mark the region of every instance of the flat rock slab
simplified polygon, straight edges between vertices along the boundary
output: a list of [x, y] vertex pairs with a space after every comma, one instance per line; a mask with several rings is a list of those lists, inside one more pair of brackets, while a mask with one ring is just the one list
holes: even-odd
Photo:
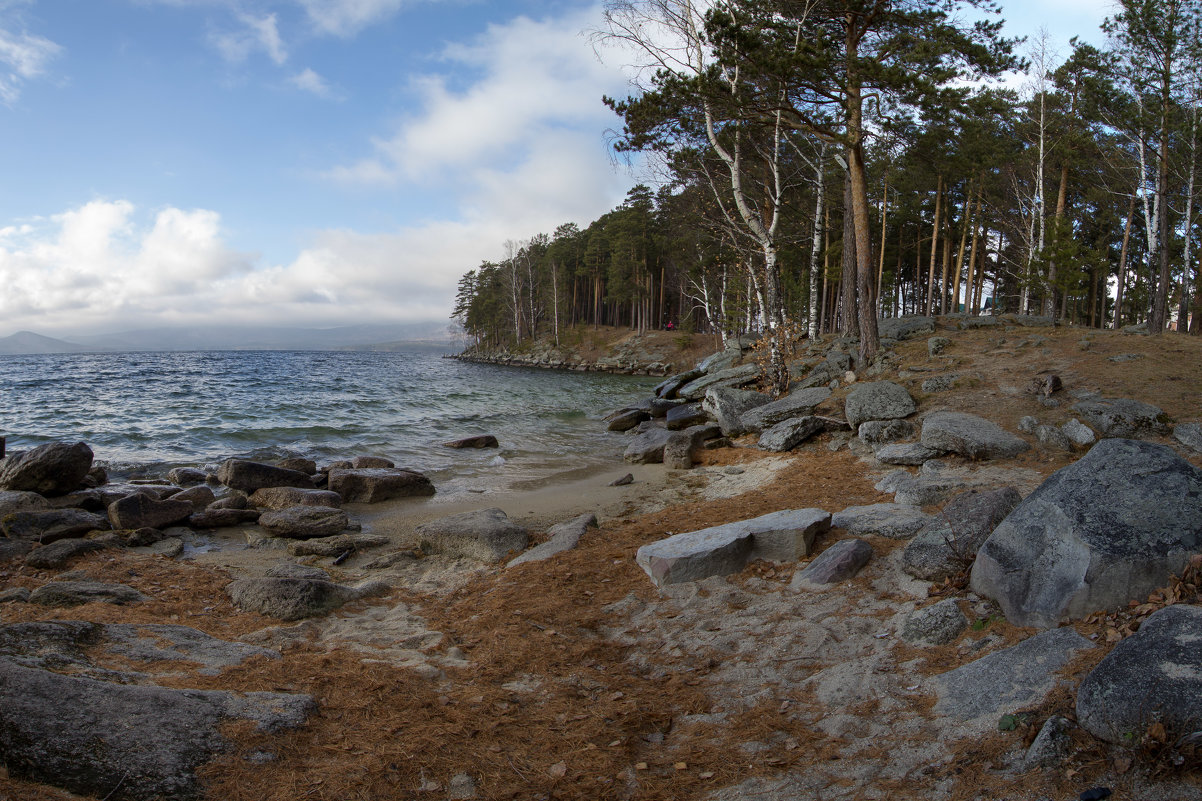
[[500, 562], [512, 554], [520, 553], [528, 543], [527, 530], [511, 521], [499, 507], [457, 514], [422, 524], [415, 529], [422, 548], [431, 552], [474, 559], [486, 562]]
[[510, 568], [520, 564], [545, 560], [559, 553], [574, 549], [588, 529], [598, 527], [598, 522], [595, 514], [587, 513], [569, 521], [555, 525], [548, 530], [550, 537], [547, 541], [509, 561], [505, 567]]
[[844, 529], [853, 534], [860, 535], [868, 534], [897, 539], [906, 539], [913, 536], [922, 528], [933, 521], [933, 517], [912, 506], [895, 503], [881, 503], [869, 505], [849, 507], [832, 515], [831, 527]]
[[54, 581], [37, 588], [31, 594], [29, 602], [49, 606], [64, 607], [96, 602], [119, 604], [134, 603], [146, 600], [145, 596], [134, 588], [121, 584], [83, 581]]
[[872, 420], [887, 420], [904, 418], [914, 413], [917, 407], [907, 390], [900, 385], [889, 381], [880, 381], [856, 385], [848, 394], [845, 403], [846, 421], [854, 428], [865, 422]]
[[16, 512], [42, 510], [50, 508], [50, 501], [38, 493], [27, 491], [16, 491], [0, 490], [0, 520], [7, 515]]
[[921, 437], [922, 444], [930, 448], [958, 454], [974, 460], [1011, 458], [1030, 449], [1030, 444], [1016, 435], [1006, 431], [991, 421], [968, 413], [943, 411], [930, 413], [924, 418]]
[[1167, 435], [1169, 431], [1168, 418], [1159, 407], [1131, 399], [1095, 399], [1081, 401], [1072, 406], [1073, 410], [1085, 418], [1086, 422], [1103, 437], [1126, 438], [1141, 438]]
[[944, 451], [932, 448], [919, 442], [897, 443], [885, 445], [877, 448], [874, 455], [877, 460], [886, 464], [912, 466], [921, 465], [930, 460], [942, 456]]
[[136, 493], [111, 503], [108, 507], [108, 519], [114, 529], [165, 528], [185, 520], [196, 511], [194, 505], [189, 501], [178, 501], [170, 498], [158, 500], [146, 494]]
[[845, 539], [833, 544], [812, 561], [802, 570], [796, 573], [790, 584], [791, 589], [798, 591], [804, 589], [830, 586], [853, 578], [870, 560], [873, 554], [873, 550], [870, 544], [860, 539]]
[[925, 334], [933, 334], [936, 329], [936, 322], [933, 316], [903, 316], [901, 317], [878, 318], [879, 337], [901, 340]]
[[348, 602], [387, 590], [387, 585], [373, 582], [360, 586], [348, 586], [321, 579], [267, 576], [260, 578], [245, 578], [236, 580], [227, 585], [226, 591], [235, 606], [245, 611], [256, 612], [279, 620], [290, 621], [325, 615]]
[[1076, 708], [1079, 724], [1095, 736], [1111, 743], [1137, 745], [1151, 724], [1158, 722], [1164, 726], [1170, 743], [1185, 735], [1199, 730], [1202, 719], [1202, 630], [1202, 607], [1175, 605], [1157, 611], [1142, 624], [1138, 631], [1118, 644], [1082, 682], [1078, 691]]
[[682, 386], [676, 392], [677, 396], [691, 400], [700, 400], [708, 389], [721, 386], [730, 387], [744, 386], [757, 380], [759, 376], [759, 366], [752, 363], [708, 373]]
[[657, 586], [693, 581], [716, 575], [726, 575], [740, 571], [753, 559], [793, 561], [808, 554], [815, 538], [830, 528], [830, 514], [820, 509], [781, 510], [756, 518], [676, 535], [639, 547], [635, 559]]
[[812, 415], [816, 407], [831, 397], [831, 390], [826, 387], [812, 387], [793, 391], [784, 397], [749, 410], [743, 414], [740, 424], [744, 431], [761, 432], [783, 421]]
[[759, 438], [757, 444], [760, 449], [776, 452], [785, 452], [793, 449], [815, 435], [825, 430], [826, 424], [824, 420], [812, 415], [783, 421], [762, 432]]
[[935, 677], [933, 682], [939, 698], [934, 708], [938, 714], [963, 721], [978, 723], [994, 729], [1001, 716], [1037, 705], [1063, 680], [1055, 674], [1080, 651], [1094, 647], [1090, 641], [1066, 627], [1043, 632], [1007, 649], [990, 654], [966, 665]]
[[61, 567], [76, 557], [95, 551], [101, 550], [105, 547], [100, 541], [75, 538], [61, 539], [34, 549], [25, 556], [25, 564], [30, 567], [41, 569], [47, 569]]
[[93, 530], [107, 530], [111, 527], [107, 517], [80, 509], [61, 509], [15, 511], [0, 517], [0, 531], [5, 537], [40, 542], [44, 544], [67, 538], [79, 537]]
[[298, 556], [313, 555], [327, 557], [337, 557], [349, 551], [358, 551], [385, 546], [391, 542], [387, 536], [359, 533], [347, 533], [333, 536], [293, 541], [288, 544], [289, 555]]
[[699, 403], [691, 403], [674, 407], [666, 413], [664, 420], [666, 428], [673, 431], [681, 430], [697, 425], [701, 425], [709, 421], [709, 415]]
[[248, 503], [260, 509], [279, 510], [299, 506], [316, 506], [334, 508], [340, 508], [343, 497], [334, 491], [293, 487], [272, 487], [257, 490], [249, 496]]
[[649, 423], [640, 429], [626, 448], [623, 457], [625, 461], [637, 464], [657, 464], [663, 462], [663, 454], [664, 448], [673, 432], [661, 426]]
[[[119, 673], [89, 664], [84, 649], [99, 647], [133, 662], [153, 663], [161, 659], [203, 664], [202, 671], [212, 673], [266, 649], [217, 641], [198, 631], [174, 626], [104, 626], [74, 621], [14, 625], [0, 629], [0, 759], [11, 774], [90, 796], [129, 799], [200, 799], [204, 793], [196, 769], [231, 745], [220, 733], [220, 725], [237, 718], [254, 721], [259, 731], [272, 732], [301, 725], [315, 707], [311, 696], [261, 692], [241, 694], [213, 690], [171, 689], [142, 683], [147, 675], [135, 672]], [[71, 668], [71, 676], [42, 668]]]
[[492, 435], [477, 435], [442, 443], [444, 446], [456, 449], [474, 449], [495, 448], [499, 448], [499, 443], [496, 437]]
[[334, 469], [329, 472], [328, 489], [337, 493], [348, 503], [377, 503], [397, 498], [435, 495], [435, 487], [425, 475], [415, 471], [386, 467], [371, 467], [355, 468], [346, 469]]
[[1137, 440], [1103, 439], [1075, 463], [1054, 473], [997, 527], [979, 551], [973, 567], [971, 585], [974, 591], [997, 601], [1008, 619], [1017, 625], [1050, 628], [1066, 617], [1078, 618], [1096, 611], [1126, 608], [1129, 601], [1142, 599], [1184, 567], [1190, 555], [1202, 549], [1202, 471], [1179, 457], [1170, 447]]

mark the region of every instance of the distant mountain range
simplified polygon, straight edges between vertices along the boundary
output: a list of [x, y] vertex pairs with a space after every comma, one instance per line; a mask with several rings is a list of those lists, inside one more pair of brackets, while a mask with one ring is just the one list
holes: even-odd
[[445, 322], [419, 323], [365, 325], [321, 329], [239, 326], [160, 328], [73, 337], [69, 340], [57, 339], [24, 330], [0, 340], [0, 355], [16, 355], [93, 352], [220, 350], [347, 350], [392, 351], [419, 348], [458, 352], [460, 343]]

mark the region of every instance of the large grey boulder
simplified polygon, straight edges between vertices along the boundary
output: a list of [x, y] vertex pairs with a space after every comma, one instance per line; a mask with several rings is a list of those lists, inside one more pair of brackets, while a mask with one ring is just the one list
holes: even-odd
[[356, 586], [341, 585], [325, 579], [296, 576], [267, 576], [259, 578], [244, 578], [233, 581], [225, 589], [234, 605], [241, 609], [285, 621], [291, 621], [325, 615], [348, 602], [386, 591], [388, 586], [380, 582], [370, 582]]
[[1095, 399], [1080, 401], [1072, 406], [1073, 410], [1082, 416], [1089, 425], [1103, 437], [1114, 438], [1142, 438], [1167, 435], [1169, 431], [1169, 420], [1162, 410], [1154, 405], [1130, 399]]
[[595, 514], [587, 513], [571, 520], [548, 528], [549, 540], [521, 554], [508, 562], [506, 567], [511, 568], [521, 564], [545, 560], [555, 555], [575, 548], [584, 534], [591, 528], [596, 528], [598, 524]]
[[697, 425], [702, 425], [709, 421], [709, 414], [700, 403], [689, 403], [674, 407], [667, 412], [664, 418], [664, 424], [668, 430], [682, 430]]
[[936, 713], [966, 722], [975, 722], [991, 729], [995, 728], [1001, 716], [1037, 705], [1064, 680], [1057, 674], [1078, 652], [1095, 646], [1069, 627], [1042, 632], [1012, 647], [993, 653], [934, 678], [933, 682], [939, 698], [934, 708]]
[[330, 508], [340, 508], [343, 498], [336, 492], [329, 490], [310, 489], [291, 487], [274, 487], [257, 490], [249, 496], [248, 503], [261, 509], [278, 510], [299, 506], [318, 506]]
[[970, 490], [954, 497], [933, 520], [922, 528], [902, 553], [903, 570], [920, 579], [938, 581], [961, 572], [971, 564], [977, 551], [995, 529], [1021, 502], [1021, 496], [1012, 486], [994, 490]]
[[869, 505], [848, 507], [832, 516], [831, 527], [844, 529], [853, 534], [860, 535], [868, 534], [897, 539], [905, 539], [913, 536], [923, 527], [931, 522], [933, 518], [916, 507], [894, 503], [880, 503]]
[[343, 532], [349, 524], [349, 518], [345, 511], [336, 508], [319, 506], [294, 506], [283, 509], [268, 511], [261, 514], [258, 519], [259, 526], [272, 536], [294, 539], [309, 539], [333, 536]]
[[748, 430], [743, 423], [743, 419], [747, 412], [772, 402], [772, 397], [759, 392], [728, 387], [716, 387], [706, 391], [702, 407], [716, 422], [725, 436], [739, 436]]
[[792, 419], [812, 415], [816, 407], [831, 397], [831, 390], [824, 386], [794, 390], [788, 395], [745, 412], [740, 422], [743, 431], [761, 432], [781, 422]]
[[670, 433], [662, 449], [661, 460], [665, 466], [671, 469], [690, 469], [693, 465], [695, 452], [704, 446], [705, 442], [718, 437], [722, 433], [716, 424], [703, 424]]
[[808, 554], [816, 537], [830, 528], [830, 514], [820, 509], [798, 509], [778, 511], [759, 517], [672, 536], [640, 547], [636, 553], [636, 560], [657, 586], [697, 580], [716, 575], [726, 575], [740, 571], [753, 559], [792, 561]]
[[244, 491], [249, 493], [262, 488], [284, 486], [314, 488], [310, 475], [298, 471], [267, 464], [236, 459], [230, 459], [221, 464], [217, 476], [220, 483], [228, 487]]
[[1193, 423], [1187, 423], [1176, 426], [1173, 432], [1173, 436], [1175, 440], [1196, 453], [1202, 453], [1202, 424], [1195, 422]]
[[63, 566], [76, 557], [88, 553], [100, 550], [105, 547], [103, 543], [93, 540], [74, 538], [66, 538], [34, 549], [24, 557], [26, 566], [41, 569], [57, 568]]
[[474, 559], [486, 562], [498, 562], [513, 554], [520, 553], [528, 543], [527, 530], [511, 521], [499, 507], [457, 514], [422, 524], [415, 529], [422, 548], [437, 553]]
[[211, 504], [216, 501], [216, 496], [210, 487], [202, 485], [196, 485], [183, 490], [170, 496], [173, 501], [187, 501], [192, 503], [194, 511], [198, 512], [203, 510]]
[[24, 511], [11, 513], [0, 518], [0, 533], [9, 538], [35, 541], [43, 543], [50, 543], [60, 539], [80, 537], [94, 530], [106, 530], [110, 528], [109, 520], [101, 515], [72, 508], [63, 509]]
[[1006, 431], [993, 422], [977, 416], [961, 412], [942, 411], [929, 413], [923, 420], [921, 443], [927, 447], [961, 455], [974, 460], [1010, 458], [1030, 449], [1030, 445], [1023, 439]]
[[925, 334], [934, 334], [936, 326], [935, 318], [927, 316], [904, 316], [900, 317], [878, 318], [878, 328], [880, 337], [901, 340]]
[[820, 418], [812, 415], [783, 421], [762, 432], [757, 442], [758, 447], [764, 450], [779, 452], [783, 452], [791, 450], [817, 434], [825, 430], [826, 422]]
[[333, 469], [329, 472], [328, 489], [340, 495], [345, 503], [376, 503], [398, 498], [435, 495], [435, 487], [425, 475], [415, 471], [397, 468], [380, 468]]
[[1077, 695], [1076, 709], [1079, 724], [1096, 737], [1109, 742], [1134, 746], [1139, 744], [1150, 726], [1155, 723], [1162, 724], [1172, 742], [1185, 735], [1202, 731], [1202, 638], [1202, 607], [1175, 604], [1155, 612], [1140, 627], [1138, 631], [1118, 644], [1081, 683]]
[[72, 580], [50, 582], [39, 587], [32, 592], [29, 600], [32, 603], [56, 607], [68, 607], [94, 602], [101, 602], [117, 604], [137, 603], [146, 600], [146, 596], [135, 589], [126, 585], [111, 583]]
[[661, 426], [650, 423], [645, 423], [639, 427], [638, 431], [627, 447], [624, 453], [624, 460], [636, 464], [653, 464], [662, 463], [664, 448], [673, 432]]
[[651, 419], [652, 415], [648, 410], [640, 408], [627, 408], [619, 411], [612, 416], [608, 418], [607, 430], [613, 432], [623, 432], [634, 428], [639, 424], [647, 420]]
[[108, 519], [114, 529], [137, 529], [146, 527], [162, 529], [183, 521], [190, 517], [196, 509], [190, 501], [178, 501], [171, 498], [164, 500], [158, 500], [146, 494], [136, 493], [111, 503], [108, 507]]
[[[196, 770], [231, 745], [220, 732], [221, 725], [240, 718], [254, 722], [261, 733], [300, 726], [315, 707], [311, 696], [263, 692], [239, 694], [216, 690], [170, 689], [148, 684], [144, 667], [180, 660], [202, 664], [201, 672], [213, 673], [259, 652], [278, 655], [256, 647], [218, 641], [183, 626], [125, 625], [103, 626], [75, 621], [13, 624], [0, 628], [0, 760], [11, 774], [92, 797], [146, 801], [153, 799], [201, 799], [205, 793]], [[139, 672], [118, 672], [91, 664], [86, 653], [101, 648], [138, 668]]]
[[862, 423], [872, 420], [887, 420], [904, 418], [914, 413], [917, 407], [912, 398], [904, 387], [891, 381], [880, 381], [858, 384], [849, 392], [845, 401], [845, 411], [847, 422], [856, 430]]
[[167, 475], [167, 479], [172, 483], [181, 487], [189, 487], [205, 483], [209, 475], [203, 470], [197, 468], [187, 467], [177, 467], [170, 470]]
[[1135, 440], [1103, 439], [1075, 463], [1054, 473], [999, 525], [979, 551], [972, 572], [972, 588], [978, 593], [996, 600], [1010, 621], [1020, 626], [1053, 627], [1062, 619], [1081, 617], [1095, 611], [1125, 608], [1130, 600], [1141, 599], [1183, 568], [1189, 556], [1202, 548], [1202, 473], [1166, 446]]
[[890, 420], [872, 420], [861, 423], [858, 427], [857, 435], [862, 442], [874, 448], [896, 442], [914, 436], [917, 432], [916, 427], [909, 421], [902, 419], [892, 419]]
[[0, 490], [35, 492], [45, 496], [63, 495], [77, 489], [91, 468], [93, 457], [93, 451], [84, 443], [50, 442], [26, 452], [11, 453], [0, 462]]

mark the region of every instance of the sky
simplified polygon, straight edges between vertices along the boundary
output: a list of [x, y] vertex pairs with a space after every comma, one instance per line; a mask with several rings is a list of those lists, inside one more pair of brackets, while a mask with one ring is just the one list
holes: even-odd
[[[0, 0], [0, 338], [25, 329], [57, 338], [164, 326], [279, 325], [319, 328], [365, 323], [448, 321], [458, 278], [485, 260], [503, 258], [505, 240], [522, 240], [569, 222], [585, 225], [620, 203], [642, 176], [612, 159], [606, 136], [619, 122], [599, 99], [631, 93], [625, 55], [610, 50], [599, 59], [587, 35], [602, 21], [599, 3], [566, 0]], [[1064, 56], [1073, 34], [1100, 43], [1098, 27], [1110, 4], [1088, 0], [1002, 0], [1008, 35], [1037, 36], [1042, 27]]]

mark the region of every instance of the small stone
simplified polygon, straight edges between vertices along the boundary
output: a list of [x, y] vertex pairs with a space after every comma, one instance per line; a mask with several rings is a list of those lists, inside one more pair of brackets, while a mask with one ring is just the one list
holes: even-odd
[[625, 475], [609, 483], [608, 486], [614, 487], [630, 485], [634, 482], [633, 474], [628, 473]]
[[900, 635], [903, 640], [915, 644], [944, 645], [953, 642], [969, 625], [969, 621], [954, 599], [946, 599], [933, 605], [916, 611], [908, 616], [904, 624]]

